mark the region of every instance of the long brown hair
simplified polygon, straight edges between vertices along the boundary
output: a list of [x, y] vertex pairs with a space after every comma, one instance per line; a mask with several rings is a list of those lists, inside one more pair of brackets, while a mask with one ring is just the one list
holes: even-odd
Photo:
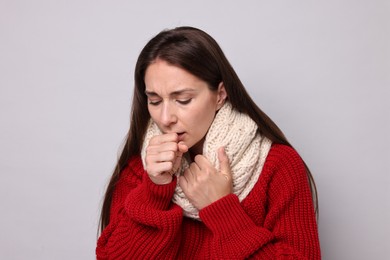
[[[147, 67], [158, 58], [187, 71], [208, 83], [209, 87], [212, 91], [216, 91], [220, 82], [223, 82], [230, 102], [235, 109], [250, 116], [257, 124], [261, 134], [266, 136], [275, 143], [287, 145], [292, 147], [282, 132], [274, 122], [258, 107], [249, 95], [232, 67], [219, 46], [213, 38], [203, 31], [192, 27], [179, 27], [174, 29], [162, 31], [148, 42], [141, 52], [136, 63], [134, 78], [135, 83], [132, 106], [130, 127], [124, 147], [107, 188], [104, 199], [101, 213], [100, 224], [100, 232], [109, 224], [111, 203], [114, 190], [122, 171], [132, 156], [139, 155], [149, 119], [150, 117], [147, 106], [147, 98], [144, 92], [145, 88], [144, 78]], [[305, 164], [314, 202], [316, 207], [318, 203], [316, 187], [310, 171]]]

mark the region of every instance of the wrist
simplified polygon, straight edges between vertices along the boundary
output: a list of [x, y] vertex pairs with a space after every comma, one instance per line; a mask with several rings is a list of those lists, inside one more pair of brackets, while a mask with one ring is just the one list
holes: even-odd
[[225, 235], [237, 232], [239, 230], [243, 230], [248, 224], [253, 222], [245, 212], [241, 206], [237, 196], [234, 194], [229, 194], [199, 211], [199, 215], [202, 220], [208, 228], [217, 234], [221, 235]]
[[154, 184], [159, 185], [166, 185], [171, 183], [173, 179], [173, 176], [167, 173], [165, 173], [156, 177], [154, 176], [148, 175], [150, 179]]
[[143, 191], [145, 191], [144, 196], [146, 205], [147, 204], [149, 204], [156, 208], [163, 209], [167, 208], [170, 204], [176, 187], [176, 178], [172, 178], [170, 182], [166, 184], [157, 184], [152, 181], [151, 178], [145, 176], [144, 184], [146, 189]]

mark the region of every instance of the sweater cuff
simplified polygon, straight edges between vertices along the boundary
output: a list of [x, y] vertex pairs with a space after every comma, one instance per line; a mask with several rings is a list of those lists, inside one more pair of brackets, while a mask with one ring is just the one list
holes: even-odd
[[174, 176], [171, 183], [163, 185], [158, 185], [152, 182], [148, 175], [146, 173], [143, 178], [144, 179], [143, 184], [144, 188], [143, 197], [145, 202], [153, 208], [161, 210], [164, 210], [168, 208], [171, 202], [174, 193], [176, 188], [177, 180], [176, 176]]
[[126, 200], [126, 209], [131, 219], [136, 222], [148, 226], [160, 228], [177, 226], [182, 218], [182, 209], [178, 206], [172, 203], [171, 200], [173, 196], [177, 181], [175, 176], [170, 184], [162, 185], [157, 185], [151, 181], [148, 175], [144, 173], [142, 183], [131, 193], [130, 193]]
[[218, 234], [220, 236], [231, 235], [234, 233], [239, 232], [251, 226], [255, 225], [251, 218], [245, 212], [240, 204], [238, 197], [234, 194], [230, 194], [204, 208], [198, 213], [200, 217], [204, 223], [214, 234]]

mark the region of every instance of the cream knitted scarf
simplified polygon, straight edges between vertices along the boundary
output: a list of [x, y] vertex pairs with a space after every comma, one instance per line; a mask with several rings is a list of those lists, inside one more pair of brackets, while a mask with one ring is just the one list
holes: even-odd
[[[219, 163], [217, 155], [217, 149], [224, 145], [230, 163], [233, 179], [233, 193], [237, 195], [241, 202], [253, 188], [259, 177], [272, 143], [268, 138], [260, 135], [257, 131], [258, 128], [255, 122], [247, 115], [234, 110], [229, 102], [225, 102], [223, 106], [218, 112], [206, 135], [203, 148], [203, 154], [219, 171]], [[183, 208], [185, 216], [199, 220], [199, 212], [188, 200], [179, 185], [177, 185], [175, 191], [172, 201]], [[142, 161], [145, 169], [146, 146], [148, 146], [150, 140], [153, 136], [163, 134], [154, 122], [150, 120], [141, 152]], [[183, 156], [181, 166], [175, 174], [182, 174], [191, 162], [188, 156]]]

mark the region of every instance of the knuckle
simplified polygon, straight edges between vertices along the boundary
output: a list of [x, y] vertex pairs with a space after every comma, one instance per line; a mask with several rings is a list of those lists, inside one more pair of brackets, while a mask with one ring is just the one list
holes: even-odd
[[149, 144], [156, 144], [159, 138], [159, 136], [154, 136], [150, 139]]
[[169, 151], [168, 154], [169, 159], [171, 160], [175, 159], [176, 155], [176, 153], [172, 151]]
[[146, 173], [147, 171], [148, 175], [153, 176], [155, 175], [155, 173], [152, 167], [146, 167]]
[[153, 151], [153, 147], [149, 145], [146, 149], [146, 153], [147, 155], [151, 153]]
[[206, 183], [209, 178], [209, 176], [205, 174], [201, 174], [203, 175], [199, 175], [197, 179], [198, 183], [203, 184], [201, 183]]
[[170, 169], [173, 168], [173, 162], [169, 161], [165, 163], [168, 165], [166, 166]]
[[198, 154], [198, 156], [197, 154], [194, 158], [195, 162], [199, 162], [202, 157], [202, 156]]
[[196, 168], [196, 165], [192, 163], [189, 168], [190, 170], [194, 172]]
[[213, 173], [212, 169], [206, 168], [204, 171], [205, 178], [206, 177], [208, 177], [213, 174]]

